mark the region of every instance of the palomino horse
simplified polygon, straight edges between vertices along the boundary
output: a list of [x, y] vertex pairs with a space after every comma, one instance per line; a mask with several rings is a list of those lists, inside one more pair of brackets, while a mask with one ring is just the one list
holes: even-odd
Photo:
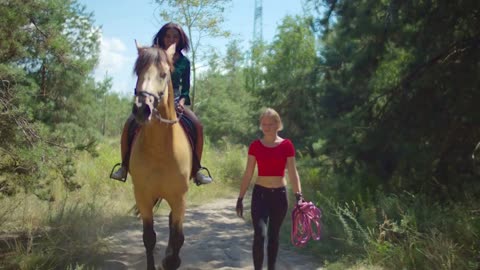
[[175, 109], [173, 87], [171, 82], [172, 60], [175, 50], [175, 44], [166, 50], [159, 48], [141, 47], [136, 43], [138, 54], [134, 69], [137, 79], [133, 112], [137, 121], [141, 126], [133, 144], [130, 160], [130, 172], [132, 179], [136, 204], [143, 222], [143, 241], [146, 249], [147, 269], [155, 269], [153, 252], [156, 242], [156, 235], [153, 224], [153, 209], [155, 204], [163, 199], [169, 204], [171, 211], [169, 215], [169, 238], [165, 257], [162, 262], [163, 269], [177, 269], [181, 263], [179, 253], [184, 241], [183, 226], [186, 204], [186, 196], [192, 165], [192, 151], [185, 133], [178, 121]]

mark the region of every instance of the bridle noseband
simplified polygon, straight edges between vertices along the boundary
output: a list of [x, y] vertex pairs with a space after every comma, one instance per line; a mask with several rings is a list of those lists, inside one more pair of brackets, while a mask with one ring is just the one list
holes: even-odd
[[154, 98], [153, 111], [153, 116], [157, 118], [160, 122], [168, 124], [174, 124], [178, 122], [178, 119], [174, 120], [171, 120], [163, 118], [160, 113], [157, 109], [158, 104], [160, 100], [163, 96], [163, 93], [159, 96], [153, 93], [148, 92], [143, 90], [141, 91], [137, 91], [136, 87], [135, 89], [135, 96], [138, 97], [148, 97], [150, 96]]
[[134, 90], [134, 92], [136, 97], [146, 97], [150, 96], [154, 98], [154, 107], [156, 108], [158, 105], [160, 99], [162, 98], [163, 94], [163, 92], [161, 96], [142, 90], [143, 91], [137, 91], [136, 87]]

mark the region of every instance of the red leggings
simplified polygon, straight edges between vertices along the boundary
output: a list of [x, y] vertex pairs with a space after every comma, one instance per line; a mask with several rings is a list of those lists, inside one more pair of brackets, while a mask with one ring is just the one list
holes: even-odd
[[266, 235], [268, 235], [267, 250], [268, 270], [274, 270], [279, 246], [279, 238], [280, 228], [287, 212], [288, 206], [286, 191], [286, 187], [274, 188], [267, 188], [256, 184], [253, 189], [251, 207], [251, 213], [254, 230], [254, 238], [252, 250], [255, 270], [261, 270], [262, 268], [264, 255], [264, 242]]

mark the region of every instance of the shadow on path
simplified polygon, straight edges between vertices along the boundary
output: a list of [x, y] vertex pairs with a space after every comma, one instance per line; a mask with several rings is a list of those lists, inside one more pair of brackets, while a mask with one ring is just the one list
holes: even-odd
[[[253, 231], [250, 224], [237, 217], [234, 209], [236, 201], [235, 197], [230, 199], [221, 199], [195, 208], [187, 209], [184, 226], [185, 242], [180, 253], [182, 264], [180, 269], [185, 270], [242, 269], [246, 270], [254, 268], [251, 256], [251, 245], [253, 238]], [[145, 252], [142, 237], [141, 221], [132, 217], [132, 221], [120, 232], [109, 238], [111, 252], [107, 255], [101, 269], [114, 270], [146, 269]], [[319, 263], [315, 263], [314, 258], [309, 257], [285, 250], [280, 247], [277, 265], [277, 270], [312, 270], [321, 269]], [[155, 256], [157, 267], [161, 264], [168, 238], [168, 215], [158, 215], [155, 219], [155, 228], [157, 235], [157, 243], [155, 251]], [[247, 204], [245, 209], [250, 208]]]

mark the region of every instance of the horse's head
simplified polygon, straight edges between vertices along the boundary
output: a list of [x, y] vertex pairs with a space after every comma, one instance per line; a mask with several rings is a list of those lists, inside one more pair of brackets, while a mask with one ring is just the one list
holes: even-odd
[[169, 98], [173, 108], [173, 93], [171, 79], [171, 72], [173, 68], [173, 56], [175, 52], [175, 45], [170, 46], [167, 50], [155, 47], [140, 47], [136, 41], [138, 56], [135, 64], [134, 71], [137, 76], [137, 81], [135, 91], [135, 102], [132, 111], [137, 121], [141, 124], [149, 121], [154, 113], [160, 114], [168, 110]]

